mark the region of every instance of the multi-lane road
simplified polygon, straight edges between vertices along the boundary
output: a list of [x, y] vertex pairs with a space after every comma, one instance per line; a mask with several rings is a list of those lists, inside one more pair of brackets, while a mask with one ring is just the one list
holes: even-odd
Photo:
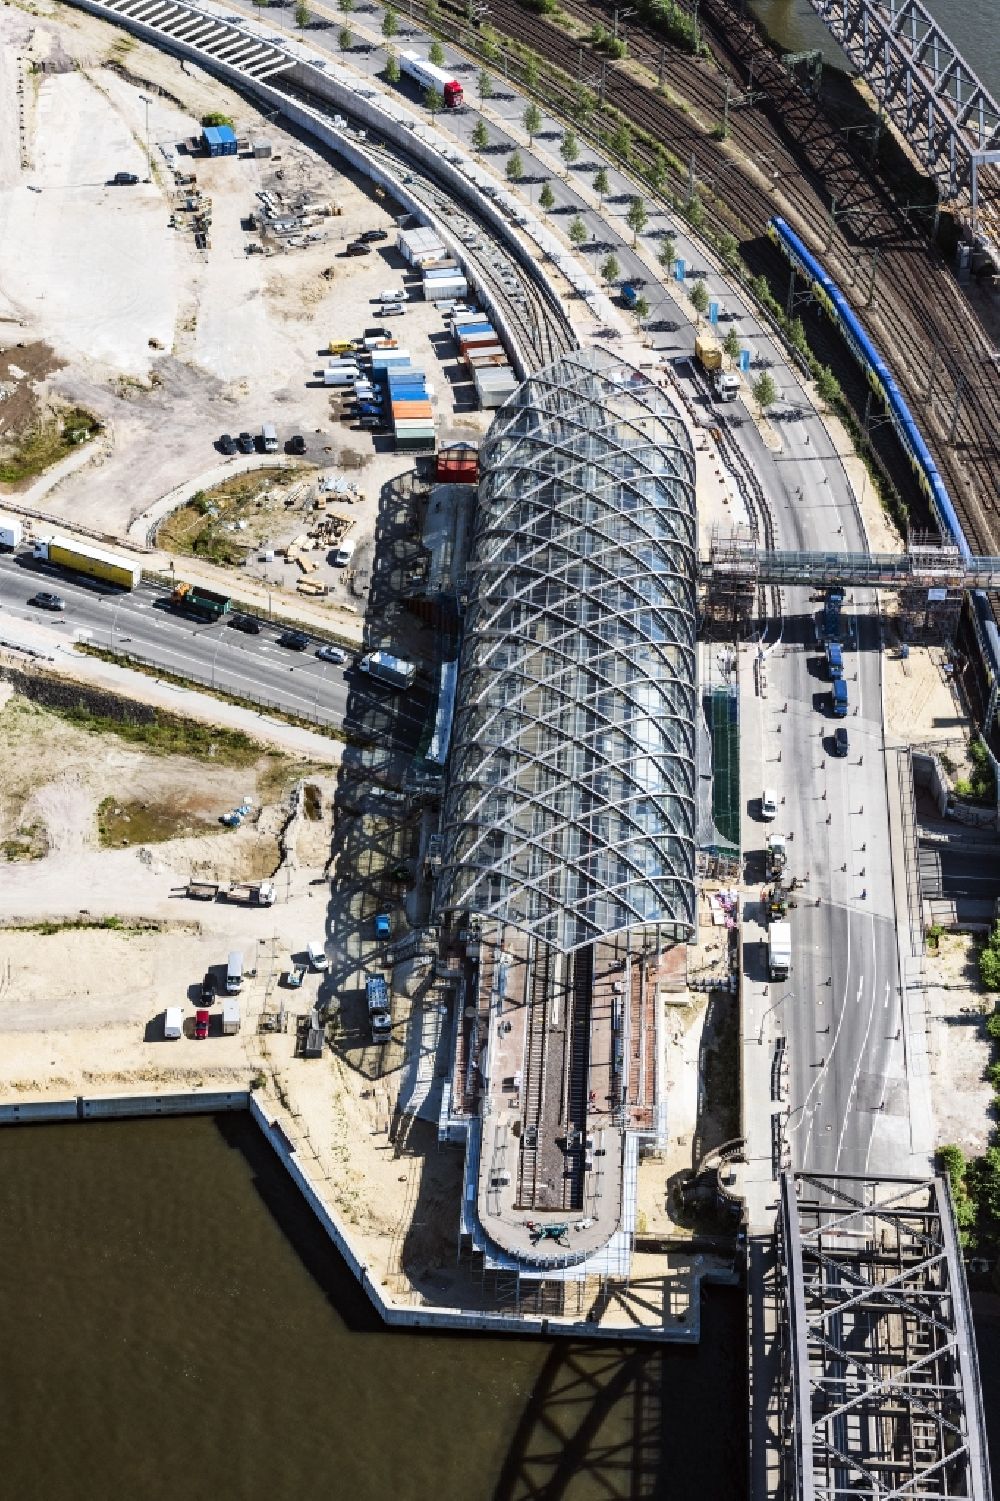
[[[224, 621], [208, 624], [189, 619], [168, 606], [169, 589], [145, 584], [131, 593], [107, 588], [34, 563], [28, 554], [0, 556], [0, 637], [11, 637], [4, 620], [20, 619], [40, 622], [68, 643], [80, 641], [128, 655], [157, 668], [255, 702], [328, 725], [344, 724], [353, 658], [343, 665], [324, 663], [313, 655], [323, 642], [313, 639], [306, 650], [298, 653], [278, 644], [286, 628], [279, 622], [264, 622], [259, 635], [245, 634]], [[40, 591], [56, 592], [67, 604], [59, 614], [43, 611], [29, 601]]]

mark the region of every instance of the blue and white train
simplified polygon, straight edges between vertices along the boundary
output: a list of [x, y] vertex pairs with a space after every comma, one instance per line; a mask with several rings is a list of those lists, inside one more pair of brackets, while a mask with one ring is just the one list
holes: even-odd
[[769, 222], [768, 234], [796, 271], [808, 284], [814, 296], [838, 327], [872, 387], [884, 403], [901, 444], [909, 459], [921, 488], [931, 505], [942, 531], [957, 545], [964, 561], [969, 561], [971, 551], [942, 478], [888, 366], [877, 350], [841, 291], [800, 239], [782, 218], [776, 217]]

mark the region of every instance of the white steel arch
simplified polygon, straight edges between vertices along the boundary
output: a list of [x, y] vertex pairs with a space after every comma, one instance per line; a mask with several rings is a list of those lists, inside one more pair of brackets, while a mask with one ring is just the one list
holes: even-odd
[[686, 938], [694, 928], [696, 534], [694, 454], [682, 417], [647, 378], [604, 349], [571, 352], [529, 379], [500, 413], [482, 450], [480, 490], [443, 827], [443, 863], [437, 891], [439, 909], [499, 918], [564, 952], [632, 928], [659, 927], [664, 937]]

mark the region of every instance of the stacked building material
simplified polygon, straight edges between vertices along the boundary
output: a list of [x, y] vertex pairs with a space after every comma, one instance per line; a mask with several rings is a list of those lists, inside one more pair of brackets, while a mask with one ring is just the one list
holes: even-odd
[[484, 408], [499, 407], [517, 389], [519, 382], [509, 362], [507, 353], [494, 327], [480, 313], [456, 313], [452, 319], [452, 332], [458, 346], [460, 354], [474, 381], [480, 406]]
[[430, 391], [423, 371], [407, 365], [390, 367], [385, 372], [388, 407], [390, 412], [397, 452], [433, 452], [436, 443]]

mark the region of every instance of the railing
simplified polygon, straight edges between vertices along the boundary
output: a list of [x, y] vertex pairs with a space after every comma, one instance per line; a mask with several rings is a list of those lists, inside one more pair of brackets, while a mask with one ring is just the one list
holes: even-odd
[[[909, 554], [888, 554], [758, 551], [753, 559], [754, 573], [761, 583], [823, 587], [850, 585], [886, 588], [925, 587], [960, 591], [1000, 589], [1000, 557], [971, 557], [966, 563], [947, 555], [935, 560]], [[747, 565], [743, 559], [726, 559], [715, 555], [698, 563], [702, 581], [711, 582], [738, 572]]]

